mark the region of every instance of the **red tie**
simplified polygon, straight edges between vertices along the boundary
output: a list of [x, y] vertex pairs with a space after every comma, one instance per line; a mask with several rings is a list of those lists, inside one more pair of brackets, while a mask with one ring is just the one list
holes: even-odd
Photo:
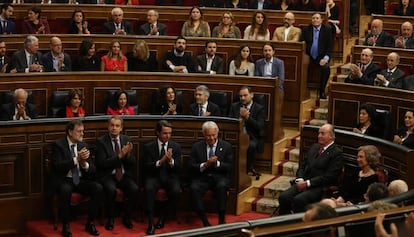
[[[121, 180], [123, 176], [122, 169], [122, 164], [121, 167], [116, 168], [115, 171], [115, 178], [119, 181]], [[118, 156], [120, 152], [120, 147], [118, 141], [118, 139], [113, 139], [115, 150], [115, 156]]]
[[324, 149], [322, 146], [321, 146], [318, 152], [318, 157], [323, 153]]
[[362, 65], [361, 72], [364, 73], [366, 68], [366, 65]]

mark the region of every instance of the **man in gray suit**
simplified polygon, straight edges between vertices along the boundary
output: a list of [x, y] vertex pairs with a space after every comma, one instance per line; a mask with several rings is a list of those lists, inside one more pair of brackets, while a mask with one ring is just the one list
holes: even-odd
[[32, 35], [28, 35], [24, 42], [24, 49], [18, 51], [14, 53], [12, 57], [10, 66], [7, 71], [11, 73], [20, 72], [26, 72], [24, 73], [33, 72], [41, 72], [43, 69], [41, 56], [42, 56], [40, 52], [38, 52], [39, 46], [39, 42], [38, 38]]
[[382, 86], [392, 88], [397, 88], [402, 89], [403, 78], [405, 77], [405, 73], [401, 70], [398, 68], [399, 60], [400, 62], [400, 57], [397, 53], [393, 52], [392, 52], [388, 54], [387, 59], [387, 68], [381, 71], [381, 73], [376, 75], [376, 77], [374, 80], [374, 85]]
[[158, 11], [152, 9], [147, 11], [147, 23], [144, 24], [140, 26], [139, 33], [141, 35], [149, 35], [153, 36], [158, 35], [167, 35], [167, 27], [166, 25], [159, 22], [158, 21], [159, 15]]
[[265, 43], [265, 44], [262, 49], [263, 49], [263, 53], [264, 57], [256, 61], [255, 67], [255, 71], [254, 75], [256, 76], [273, 78], [278, 77], [279, 81], [279, 87], [282, 92], [283, 90], [284, 74], [284, 62], [276, 57], [274, 57], [274, 55], [275, 51], [272, 43]]
[[197, 67], [197, 72], [212, 74], [223, 74], [224, 72], [224, 66], [223, 59], [220, 57], [216, 55], [217, 48], [217, 44], [216, 42], [211, 40], [212, 41], [207, 41], [205, 45], [205, 54], [204, 54], [197, 56], [197, 61], [196, 59]]

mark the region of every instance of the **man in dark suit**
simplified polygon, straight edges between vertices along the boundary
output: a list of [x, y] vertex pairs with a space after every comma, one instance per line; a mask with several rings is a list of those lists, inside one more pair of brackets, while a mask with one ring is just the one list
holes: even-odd
[[11, 63], [6, 71], [13, 73], [18, 72], [26, 72], [24, 73], [33, 72], [39, 72], [43, 71], [42, 61], [41, 56], [42, 56], [40, 52], [38, 52], [39, 46], [39, 42], [38, 38], [32, 35], [26, 37], [24, 44], [24, 49], [18, 51], [13, 54], [11, 61]]
[[268, 9], [273, 9], [274, 7], [272, 3], [272, 1], [268, 0], [252, 0], [249, 5], [248, 8], [251, 9], [261, 10]]
[[145, 23], [140, 26], [139, 33], [141, 35], [168, 35], [167, 32], [167, 27], [165, 24], [158, 22], [159, 15], [158, 11], [152, 9], [147, 11], [147, 23]]
[[414, 47], [413, 30], [413, 26], [409, 21], [405, 21], [407, 22], [402, 23], [401, 28], [401, 34], [396, 36], [394, 36], [394, 47], [398, 48], [409, 49], [413, 49]]
[[189, 112], [190, 115], [199, 116], [221, 116], [220, 108], [215, 104], [212, 102], [208, 101], [210, 94], [209, 90], [208, 90], [207, 86], [203, 85], [199, 85], [195, 90], [195, 98], [196, 102], [190, 105], [190, 109]]
[[90, 197], [88, 212], [88, 217], [85, 229], [89, 234], [97, 236], [100, 233], [96, 229], [93, 221], [102, 202], [103, 192], [102, 186], [93, 179], [96, 171], [95, 166], [90, 158], [89, 160], [90, 152], [87, 148], [87, 144], [83, 142], [84, 128], [82, 121], [78, 120], [71, 120], [66, 127], [66, 137], [56, 140], [53, 145], [52, 164], [50, 183], [50, 194], [58, 194], [59, 198], [59, 202], [60, 214], [63, 226], [62, 233], [62, 237], [72, 237], [69, 225], [69, 216], [71, 192], [76, 192]]
[[383, 30], [383, 21], [379, 19], [373, 19], [371, 23], [371, 32], [366, 35], [365, 38], [364, 45], [371, 46], [390, 47], [394, 47], [394, 41], [392, 36], [388, 33], [384, 31]]
[[264, 45], [262, 49], [264, 58], [262, 58], [256, 61], [255, 66], [255, 76], [264, 77], [269, 77], [273, 78], [277, 77], [279, 80], [279, 88], [282, 92], [283, 90], [284, 76], [284, 62], [276, 57], [274, 57], [274, 55], [275, 51], [272, 43], [269, 42]]
[[217, 44], [215, 41], [211, 40], [206, 42], [205, 47], [205, 54], [204, 54], [197, 56], [196, 63], [197, 71], [202, 73], [215, 74], [223, 74], [224, 72], [224, 63], [222, 58], [216, 55], [217, 48]]
[[0, 33], [3, 34], [16, 34], [16, 24], [10, 19], [13, 14], [13, 8], [10, 3], [5, 3], [1, 6], [0, 25]]
[[398, 68], [399, 60], [400, 62], [400, 57], [397, 53], [393, 52], [391, 52], [387, 57], [387, 69], [382, 70], [380, 74], [377, 74], [377, 75], [374, 81], [374, 85], [384, 86], [385, 87], [402, 89], [403, 79], [405, 77], [405, 73], [401, 70]]
[[121, 134], [123, 127], [123, 119], [118, 116], [112, 116], [108, 121], [108, 133], [100, 137], [97, 142], [95, 159], [97, 167], [99, 180], [103, 187], [106, 199], [106, 207], [108, 218], [105, 228], [108, 230], [113, 230], [114, 226], [114, 209], [116, 194], [116, 189], [119, 188], [123, 190], [125, 194], [124, 213], [122, 222], [126, 228], [131, 229], [133, 225], [130, 219], [130, 214], [138, 197], [139, 188], [135, 182], [135, 173], [136, 161], [135, 157], [132, 153], [133, 145], [130, 141], [129, 137]]
[[42, 60], [44, 68], [43, 68], [45, 72], [53, 72], [68, 71], [72, 71], [71, 61], [70, 56], [66, 53], [63, 52], [62, 43], [60, 38], [55, 36], [50, 39], [50, 43], [51, 51], [50, 51], [42, 56]]
[[186, 46], [186, 40], [184, 37], [180, 36], [175, 39], [174, 49], [171, 51], [166, 52], [166, 53], [162, 62], [163, 66], [162, 67], [165, 71], [183, 73], [191, 73], [196, 71], [191, 54], [185, 52]]
[[357, 66], [356, 64], [350, 64], [350, 73], [346, 79], [345, 78], [345, 82], [350, 83], [370, 85], [374, 85], [374, 80], [381, 70], [376, 64], [372, 62], [373, 58], [373, 51], [369, 48], [368, 48], [361, 50], [360, 61]]
[[14, 90], [13, 101], [13, 103], [3, 104], [1, 108], [1, 120], [25, 120], [36, 119], [37, 117], [38, 116], [34, 105], [27, 102], [28, 95], [27, 91], [21, 88]]
[[120, 7], [116, 7], [111, 10], [112, 21], [104, 23], [103, 28], [103, 32], [104, 34], [123, 35], [128, 35], [133, 34], [133, 31], [131, 23], [125, 20], [123, 20], [123, 11]]
[[4, 73], [8, 70], [7, 69], [9, 63], [9, 59], [6, 54], [7, 48], [6, 49], [6, 44], [4, 40], [0, 38], [0, 73]]
[[320, 72], [320, 81], [319, 94], [320, 98], [326, 98], [325, 91], [326, 85], [328, 81], [330, 74], [330, 69], [329, 64], [330, 56], [332, 49], [332, 30], [322, 23], [323, 19], [319, 13], [312, 14], [312, 24], [308, 26], [303, 29], [300, 41], [305, 41], [306, 45], [306, 52], [310, 59], [310, 63], [308, 69], [308, 76], [313, 75], [313, 71], [319, 68]]
[[239, 118], [243, 121], [244, 127], [244, 132], [249, 135], [249, 146], [247, 152], [247, 172], [251, 172], [253, 176], [256, 176], [256, 179], [259, 179], [260, 175], [254, 168], [253, 163], [257, 152], [263, 152], [264, 146], [264, 142], [263, 138], [264, 132], [265, 112], [263, 106], [253, 101], [254, 94], [251, 88], [247, 86], [242, 86], [239, 92], [240, 101], [232, 104], [230, 110], [229, 117]]
[[299, 168], [297, 172], [295, 181], [290, 188], [280, 194], [279, 199], [279, 214], [282, 215], [291, 213], [291, 211], [296, 212], [304, 212], [307, 205], [313, 203], [320, 201], [322, 197], [324, 187], [336, 184], [338, 177], [342, 170], [343, 162], [342, 152], [339, 147], [334, 144], [335, 137], [333, 125], [329, 124], [321, 126], [318, 133], [318, 142], [312, 145], [304, 159], [300, 161]]
[[[149, 221], [149, 222], [146, 234], [150, 235], [154, 234], [156, 228], [160, 229], [164, 227], [166, 212], [169, 209], [174, 215], [176, 213], [176, 209], [181, 191], [179, 178], [179, 174], [181, 169], [181, 148], [179, 144], [171, 140], [172, 126], [167, 120], [159, 120], [155, 128], [157, 139], [144, 145], [144, 160], [143, 164], [145, 169], [145, 189], [146, 203]], [[167, 206], [160, 207], [160, 216], [156, 225], [154, 225], [154, 205], [156, 193], [161, 188], [165, 189], [168, 195], [168, 201]]]
[[206, 216], [203, 201], [204, 194], [209, 190], [214, 190], [218, 208], [219, 220], [219, 224], [225, 224], [225, 215], [226, 209], [227, 191], [230, 185], [230, 176], [233, 165], [233, 151], [230, 143], [218, 138], [219, 129], [216, 123], [211, 121], [207, 121], [202, 126], [202, 130], [205, 140], [196, 142], [192, 147], [189, 162], [189, 166], [193, 175], [191, 185], [190, 185], [192, 196], [193, 205], [195, 210], [202, 221], [204, 226], [211, 226]]

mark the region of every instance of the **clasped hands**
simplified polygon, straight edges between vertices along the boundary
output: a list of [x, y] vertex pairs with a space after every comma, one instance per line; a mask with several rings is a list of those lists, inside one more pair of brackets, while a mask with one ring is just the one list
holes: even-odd
[[20, 118], [23, 118], [24, 120], [28, 120], [29, 118], [26, 113], [25, 106], [25, 105], [17, 103], [16, 105], [17, 109], [16, 120], [20, 120]]
[[240, 107], [240, 118], [244, 120], [248, 119], [250, 115], [250, 111], [246, 108], [242, 107], [241, 109]]
[[218, 158], [217, 156], [214, 156], [210, 157], [207, 161], [206, 163], [205, 161], [205, 166], [206, 168], [211, 167], [216, 167], [217, 165]]
[[362, 72], [360, 67], [359, 66], [355, 64], [351, 64], [350, 67], [350, 71], [352, 76], [359, 77], [363, 76], [362, 75]]
[[295, 180], [295, 184], [298, 191], [303, 191], [307, 189], [307, 182], [301, 178], [299, 178]]
[[166, 153], [159, 161], [159, 163], [160, 167], [163, 163], [167, 163], [169, 164], [171, 163], [173, 158], [172, 155], [173, 155], [172, 152], [172, 148], [168, 148]]
[[87, 162], [88, 157], [89, 159], [90, 151], [85, 147], [83, 148], [79, 151], [78, 152], [76, 159], [77, 159], [78, 163], [82, 164], [81, 165], [81, 166], [85, 166], [85, 162], [86, 164]]
[[123, 146], [118, 155], [118, 158], [121, 159], [128, 155], [132, 150], [133, 148], [133, 144], [130, 142], [129, 142]]

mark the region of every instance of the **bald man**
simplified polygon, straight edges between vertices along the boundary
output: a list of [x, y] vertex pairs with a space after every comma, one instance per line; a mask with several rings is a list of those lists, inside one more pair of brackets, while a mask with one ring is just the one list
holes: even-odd
[[278, 26], [274, 32], [273, 38], [273, 42], [274, 41], [297, 42], [298, 42], [300, 38], [301, 34], [301, 29], [297, 27], [294, 26], [295, 21], [295, 17], [293, 13], [291, 12], [287, 12], [284, 17], [284, 19], [283, 26], [279, 27]]
[[389, 197], [393, 197], [399, 195], [408, 191], [408, 186], [406, 182], [402, 180], [395, 180], [391, 182], [388, 187], [388, 191]]
[[371, 32], [366, 35], [364, 45], [372, 46], [387, 47], [393, 47], [394, 45], [394, 41], [392, 37], [389, 33], [383, 31], [383, 21], [379, 19], [373, 19], [371, 23]]
[[399, 60], [400, 62], [400, 57], [397, 53], [393, 52], [392, 52], [388, 54], [387, 59], [387, 68], [381, 71], [381, 73], [377, 75], [374, 81], [374, 85], [392, 88], [395, 88], [402, 89], [403, 81], [404, 76], [405, 78], [405, 73], [401, 70], [398, 68]]
[[370, 48], [366, 48], [364, 49], [363, 49], [360, 55], [360, 60], [361, 61], [356, 64], [351, 64], [350, 67], [350, 72], [349, 76], [345, 79], [345, 82], [349, 83], [360, 84], [370, 85], [374, 85], [374, 80], [376, 77], [381, 71], [381, 70], [376, 64], [372, 62], [373, 58], [373, 52]]
[[31, 104], [27, 102], [28, 96], [28, 92], [25, 90], [21, 88], [14, 90], [13, 101], [12, 103], [4, 104], [2, 105], [0, 119], [4, 121], [9, 120], [29, 120], [37, 118], [37, 114], [36, 110], [35, 105]]
[[147, 11], [147, 22], [140, 26], [139, 33], [141, 35], [150, 35], [154, 36], [163, 35], [168, 35], [167, 32], [167, 27], [166, 25], [159, 22], [158, 21], [159, 15], [158, 11], [152, 9]]
[[63, 52], [63, 47], [61, 39], [58, 37], [52, 37], [50, 40], [50, 45], [51, 51], [43, 55], [42, 59], [45, 73], [46, 72], [55, 72], [68, 71], [72, 71], [71, 60], [69, 55]]
[[396, 48], [413, 49], [414, 47], [414, 41], [412, 36], [413, 30], [413, 26], [410, 22], [406, 21], [401, 26], [401, 35], [397, 36], [394, 37], [394, 45]]

